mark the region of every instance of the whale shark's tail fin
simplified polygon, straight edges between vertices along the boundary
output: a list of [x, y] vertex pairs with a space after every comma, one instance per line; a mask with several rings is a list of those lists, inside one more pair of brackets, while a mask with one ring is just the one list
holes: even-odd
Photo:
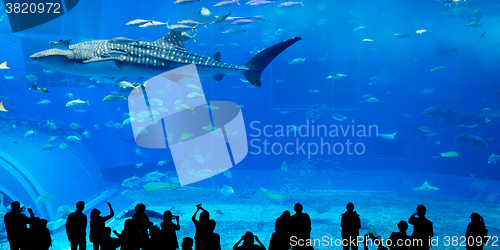
[[260, 81], [262, 73], [269, 63], [277, 56], [286, 49], [301, 39], [300, 37], [295, 37], [290, 39], [289, 39], [274, 45], [263, 50], [257, 54], [247, 62], [244, 66], [248, 67], [250, 69], [242, 73], [252, 85], [258, 87], [262, 86]]

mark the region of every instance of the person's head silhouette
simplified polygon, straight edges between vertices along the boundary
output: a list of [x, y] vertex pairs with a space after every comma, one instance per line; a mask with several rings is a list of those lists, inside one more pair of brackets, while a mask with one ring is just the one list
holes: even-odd
[[297, 213], [301, 213], [303, 211], [303, 207], [300, 203], [296, 203], [294, 206], [294, 211]]
[[99, 210], [95, 208], [91, 211], [90, 218], [96, 218], [101, 214], [100, 210]]
[[182, 245], [182, 249], [192, 249], [192, 247], [194, 243], [193, 239], [189, 237], [185, 237], [184, 239], [183, 237]]
[[350, 212], [354, 211], [354, 204], [350, 202], [350, 204], [349, 202], [346, 206], [346, 210]]
[[20, 203], [19, 201], [15, 201], [11, 203], [11, 211], [15, 211], [16, 212], [20, 211]]
[[79, 203], [78, 201], [76, 205], [77, 211], [83, 212], [82, 211], [84, 210], [85, 206], [85, 205], [84, 201], [79, 201]]
[[472, 213], [470, 219], [471, 217], [471, 221], [475, 222], [479, 222], [481, 220], [481, 216], [477, 213]]
[[164, 221], [168, 221], [173, 219], [173, 216], [170, 210], [166, 210], [168, 211], [165, 211], [163, 215], [163, 219]]
[[253, 245], [254, 241], [254, 236], [252, 232], [248, 231], [247, 231], [243, 237], [244, 241], [243, 245]]
[[200, 215], [200, 221], [209, 221], [210, 219], [209, 212], [205, 210], [201, 212]]
[[416, 209], [417, 210], [417, 214], [420, 216], [424, 216], [426, 213], [426, 207], [423, 205], [418, 205]]
[[400, 221], [397, 225], [397, 226], [401, 233], [402, 232], [406, 232], [408, 228], [408, 223], [405, 221]]
[[135, 210], [136, 213], [144, 213], [146, 209], [146, 206], [144, 204], [140, 203], [136, 205]]

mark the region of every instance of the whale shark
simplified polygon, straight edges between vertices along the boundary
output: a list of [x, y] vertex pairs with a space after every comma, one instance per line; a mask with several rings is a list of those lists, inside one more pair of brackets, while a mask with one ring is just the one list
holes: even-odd
[[462, 127], [473, 128], [479, 126], [495, 124], [500, 122], [500, 109], [491, 109], [488, 108], [469, 113], [461, 114], [454, 114], [448, 117], [446, 120], [436, 123], [433, 128], [435, 130], [449, 129], [458, 127]]
[[139, 41], [132, 43], [117, 43], [112, 40], [97, 40], [78, 43], [70, 46], [72, 50], [64, 50], [55, 48], [38, 52], [30, 56], [33, 61], [48, 68], [64, 73], [87, 76], [147, 77], [153, 77], [170, 70], [190, 64], [195, 64], [199, 75], [212, 77], [217, 81], [221, 81], [225, 75], [243, 75], [253, 86], [261, 87], [261, 74], [270, 62], [283, 51], [301, 39], [300, 37], [295, 37], [276, 44], [263, 50], [250, 59], [246, 64], [239, 66], [222, 62], [220, 52], [215, 53], [212, 57], [208, 57], [186, 51], [181, 32], [170, 31], [165, 36], [154, 42]]

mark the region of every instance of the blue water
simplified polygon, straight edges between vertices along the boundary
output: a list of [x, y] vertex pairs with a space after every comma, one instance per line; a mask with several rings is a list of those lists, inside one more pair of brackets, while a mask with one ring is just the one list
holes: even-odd
[[[177, 5], [170, 1], [142, 1], [90, 0], [79, 2], [75, 8], [57, 19], [33, 28], [13, 34], [7, 17], [0, 24], [0, 62], [7, 61], [10, 69], [0, 70], [0, 74], [16, 79], [0, 78], [0, 97], [9, 112], [0, 112], [0, 139], [0, 167], [23, 165], [22, 174], [41, 180], [31, 188], [40, 192], [61, 193], [53, 203], [43, 207], [53, 215], [59, 206], [77, 202], [74, 192], [67, 194], [57, 189], [77, 183], [81, 187], [75, 189], [83, 198], [92, 200], [105, 190], [103, 179], [108, 190], [140, 190], [140, 187], [127, 188], [121, 185], [122, 181], [135, 175], [139, 177], [156, 170], [175, 178], [175, 166], [169, 149], [149, 149], [136, 146], [130, 124], [118, 129], [104, 125], [109, 121], [122, 124], [129, 113], [127, 101], [103, 102], [104, 97], [117, 90], [113, 84], [98, 84], [89, 77], [57, 72], [49, 74], [42, 71], [48, 69], [33, 62], [28, 56], [52, 48], [48, 42], [71, 39], [71, 45], [86, 40], [104, 40], [122, 36], [151, 42], [161, 38], [170, 30], [165, 26], [153, 30], [124, 25], [135, 18], [173, 23], [185, 19], [197, 19], [197, 12], [202, 6], [210, 9], [215, 16], [231, 13], [235, 16], [263, 15], [268, 21], [261, 20], [246, 27], [246, 34], [228, 35], [221, 32], [233, 27], [229, 22], [222, 30], [210, 25], [197, 27], [196, 42], [191, 40], [185, 43], [186, 50], [206, 56], [221, 52], [223, 62], [243, 66], [259, 50], [293, 37], [303, 38], [275, 58], [262, 74], [262, 86], [257, 88], [241, 81], [243, 76], [226, 76], [220, 83], [209, 77], [200, 78], [207, 101], [230, 101], [241, 105], [248, 142], [248, 156], [232, 169], [235, 178], [230, 179], [221, 174], [191, 185], [215, 189], [223, 184], [241, 189], [258, 187], [281, 190], [272, 180], [273, 173], [287, 163], [308, 161], [320, 179], [314, 189], [334, 189], [408, 192], [427, 180], [431, 185], [441, 187], [438, 196], [472, 198], [472, 194], [458, 195], [453, 191], [468, 187], [475, 181], [498, 181], [500, 177], [499, 164], [488, 164], [488, 156], [500, 153], [499, 119], [473, 128], [457, 127], [440, 130], [423, 141], [414, 133], [400, 126], [432, 126], [446, 119], [426, 117], [420, 113], [430, 106], [445, 106], [458, 115], [497, 107], [500, 88], [498, 84], [500, 8], [497, 1], [468, 1], [448, 6], [442, 1], [350, 1], [304, 0], [302, 5], [281, 9], [273, 5], [252, 6], [242, 3], [224, 7], [213, 7], [215, 0], [204, 0], [185, 6]], [[287, 128], [308, 124], [311, 132], [321, 126], [338, 125], [340, 136], [296, 135]], [[307, 144], [339, 143], [345, 146], [350, 140], [350, 152], [308, 154]], [[456, 135], [465, 133], [481, 137], [488, 143], [488, 147], [475, 147], [469, 143], [455, 142]], [[12, 181], [0, 177], [0, 190], [12, 196], [37, 198], [37, 194], [19, 194], [5, 187], [10, 186], [22, 189], [23, 184], [6, 185]], [[394, 79], [387, 85], [370, 85], [371, 79], [385, 69]], [[28, 91], [33, 83], [22, 77], [29, 74], [37, 76], [37, 87], [49, 89], [49, 94]], [[64, 105], [75, 98], [90, 102], [78, 112]], [[61, 136], [51, 151], [39, 150], [53, 134]], [[65, 142], [64, 138], [72, 132], [84, 140], [77, 143]], [[293, 154], [272, 152], [292, 142]], [[377, 134], [397, 133], [394, 140], [376, 138]], [[58, 131], [47, 132], [47, 121], [58, 125]], [[440, 152], [458, 152], [459, 157], [441, 157]], [[483, 22], [481, 27], [467, 27], [467, 23], [474, 20]], [[63, 142], [68, 143], [71, 156], [58, 147]], [[329, 74], [346, 74], [342, 79], [328, 79]], [[336, 114], [346, 116], [346, 121], [338, 121], [330, 117]], [[364, 102], [366, 93], [381, 102]], [[31, 129], [38, 132], [32, 139], [23, 135]], [[77, 132], [68, 127], [74, 122], [83, 127]], [[304, 152], [296, 149], [297, 140], [305, 144]], [[367, 136], [359, 137], [358, 130], [366, 127]], [[483, 200], [499, 203], [498, 195]], [[396, 37], [394, 33], [406, 33], [410, 38]], [[420, 93], [425, 89], [437, 89], [436, 93]], [[306, 60], [292, 65], [288, 62], [300, 58]], [[91, 137], [82, 137], [82, 131], [90, 131]], [[36, 104], [44, 99], [50, 100], [51, 104]], [[437, 66], [445, 66], [441, 71], [430, 71]], [[130, 82], [147, 80], [138, 78], [128, 78]], [[430, 32], [424, 34], [416, 34], [421, 28]], [[367, 26], [359, 31], [352, 31], [359, 26]], [[164, 166], [158, 166], [159, 161], [168, 161]], [[344, 137], [340, 129], [349, 129]], [[138, 163], [145, 163], [141, 168], [133, 167]], [[371, 38], [374, 43], [362, 42]], [[333, 172], [331, 180], [325, 177]], [[264, 152], [264, 139], [268, 144]], [[135, 153], [140, 147], [141, 155]]]

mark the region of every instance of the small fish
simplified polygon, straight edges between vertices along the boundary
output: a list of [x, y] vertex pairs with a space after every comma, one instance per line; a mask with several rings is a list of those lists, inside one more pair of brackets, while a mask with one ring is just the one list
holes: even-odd
[[53, 195], [49, 195], [48, 191], [47, 193], [43, 194], [37, 198], [36, 203], [40, 204], [43, 203], [48, 202], [52, 199], [55, 198], [56, 195], [55, 194]]
[[160, 161], [156, 164], [159, 166], [165, 165], [167, 162], [166, 160], [162, 160], [164, 161]]
[[325, 24], [327, 20], [325, 19], [321, 19], [317, 21], [316, 24], [316, 25], [320, 26]]
[[309, 92], [314, 93], [318, 93], [322, 90], [315, 89], [313, 90], [308, 90]]
[[305, 61], [307, 59], [303, 58], [297, 58], [290, 61], [289, 59], [288, 64], [297, 64]]
[[480, 37], [481, 38], [486, 38], [485, 35], [486, 32], [485, 32], [481, 34]]
[[199, 86], [193, 84], [189, 84], [185, 87], [190, 88], [200, 91], [198, 90], [201, 90]]
[[70, 129], [71, 128], [76, 130], [81, 128], [81, 126], [76, 123], [71, 123], [70, 125]]
[[13, 80], [17, 78], [14, 76], [10, 76], [4, 75], [4, 79], [11, 80]]
[[348, 118], [340, 114], [334, 113], [336, 114], [329, 116], [332, 118], [338, 121], [344, 121]]
[[305, 6], [304, 5], [301, 0], [301, 2], [294, 2], [288, 1], [286, 2], [285, 2], [281, 4], [280, 4], [276, 7], [280, 8], [285, 7], [291, 7], [299, 5]]
[[68, 135], [67, 140], [75, 142], [80, 141], [82, 140], [78, 137], [73, 135], [71, 136], [69, 136]]
[[438, 66], [430, 70], [431, 72], [440, 71], [445, 68], [443, 67], [445, 66]]
[[130, 187], [137, 186], [142, 182], [142, 179], [137, 177], [138, 176], [133, 176], [135, 177], [131, 177], [124, 180], [121, 185], [126, 187]]
[[114, 123], [113, 126], [115, 129], [123, 129], [123, 125], [120, 123]]
[[89, 131], [85, 131], [82, 133], [83, 137], [88, 138], [92, 137], [91, 136], [91, 133]]
[[103, 99], [103, 102], [116, 102], [121, 98], [126, 99], [124, 100], [128, 100], [125, 98], [125, 94], [124, 94], [121, 96], [114, 93], [112, 94], [111, 94], [107, 96]]
[[33, 136], [37, 133], [35, 131], [31, 130], [30, 130], [26, 132], [24, 136], [25, 137], [35, 137]]
[[493, 164], [497, 163], [498, 159], [499, 161], [500, 155], [495, 155], [497, 154], [492, 153], [491, 157], [490, 155], [488, 159], [488, 164]]
[[226, 178], [232, 179], [233, 177], [233, 176], [232, 172], [228, 169], [229, 170], [225, 170], [223, 173]]
[[135, 168], [139, 168], [143, 166], [145, 164], [143, 163], [137, 163], [135, 166]]
[[277, 30], [274, 32], [275, 37], [276, 36], [282, 35], [286, 32], [288, 32], [284, 29], [281, 29], [281, 28]]
[[139, 26], [152, 21], [154, 19], [147, 20], [139, 19], [135, 19], [137, 20], [130, 21], [125, 24], [128, 26]]
[[46, 144], [42, 146], [41, 149], [42, 150], [52, 150], [53, 147], [55, 147], [51, 144]]
[[370, 43], [375, 43], [376, 41], [372, 39], [364, 39], [361, 41], [365, 42]]
[[435, 88], [433, 89], [426, 89], [421, 91], [421, 93], [427, 93], [425, 94], [434, 93], [440, 88]]
[[459, 153], [458, 152], [450, 151], [448, 152], [443, 152], [439, 154], [443, 157], [458, 157], [459, 155]]
[[112, 43], [119, 44], [124, 44], [135, 43], [139, 44], [139, 42], [141, 39], [141, 38], [134, 40], [129, 38], [123, 37], [118, 37], [114, 38], [107, 41]]
[[183, 131], [182, 130], [181, 138], [178, 140], [181, 141], [187, 140], [193, 137], [194, 135], [195, 134], [190, 134]]
[[191, 4], [196, 2], [197, 1], [201, 3], [201, 0], [176, 0], [174, 3], [174, 4], [185, 5]]
[[417, 30], [416, 33], [419, 34], [432, 33], [432, 31], [428, 31], [424, 29], [420, 29], [422, 30]]
[[362, 30], [367, 28], [365, 27], [367, 26], [358, 26], [354, 28], [353, 31], [353, 32], [357, 32]]
[[48, 143], [51, 143], [56, 141], [57, 137], [58, 136], [53, 136], [48, 139]]
[[219, 190], [219, 192], [226, 196], [230, 196], [230, 195], [234, 194], [234, 189], [230, 186], [223, 185], [223, 188]]
[[406, 37], [410, 38], [411, 34], [409, 35], [402, 33], [395, 33], [394, 36], [401, 37], [402, 38], [406, 38]]
[[151, 172], [147, 174], [143, 177], [143, 182], [149, 182], [156, 181], [160, 181], [161, 178], [165, 176], [165, 174], [159, 172], [159, 170], [155, 170], [157, 171]]
[[53, 103], [49, 100], [45, 99], [41, 101], [36, 104], [48, 104]]
[[345, 78], [346, 76], [347, 75], [340, 73], [338, 73], [336, 74], [329, 75], [328, 74], [327, 79], [336, 79]]
[[66, 107], [79, 107], [84, 104], [86, 104], [90, 106], [89, 101], [88, 99], [86, 102], [79, 99], [76, 100], [73, 100], [68, 102], [67, 104], [66, 102]]
[[217, 3], [212, 6], [217, 7], [222, 7], [231, 5], [235, 3], [238, 3], [236, 4], [240, 5], [239, 0], [233, 0], [229, 1], [222, 1]]
[[215, 24], [223, 22], [231, 15], [232, 15], [231, 11], [229, 11], [229, 13], [225, 15], [219, 16], [213, 21], [212, 20], [211, 24]]
[[65, 149], [69, 146], [67, 144], [63, 143], [62, 142], [59, 146], [59, 148], [64, 149]]

